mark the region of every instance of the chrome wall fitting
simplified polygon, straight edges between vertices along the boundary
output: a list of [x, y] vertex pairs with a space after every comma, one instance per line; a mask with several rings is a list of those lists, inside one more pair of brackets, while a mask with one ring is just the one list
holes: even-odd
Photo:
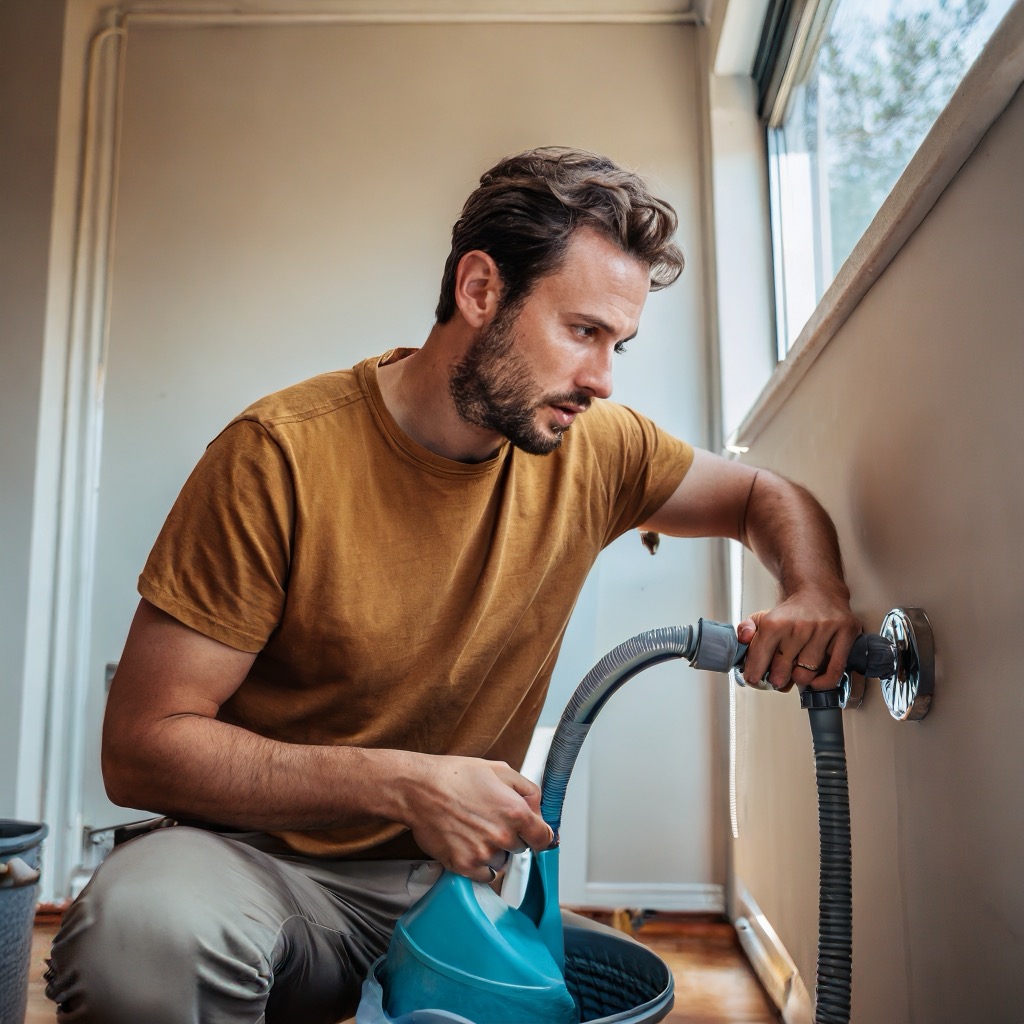
[[895, 675], [880, 678], [882, 695], [892, 717], [899, 721], [916, 721], [924, 718], [929, 711], [934, 690], [935, 670], [933, 633], [925, 612], [919, 608], [895, 608], [886, 615], [880, 631], [881, 635], [894, 645], [896, 656]]
[[863, 704], [865, 692], [865, 678], [860, 675], [853, 675], [849, 672], [844, 672], [839, 684], [840, 692], [840, 707], [844, 710], [855, 710], [860, 708]]

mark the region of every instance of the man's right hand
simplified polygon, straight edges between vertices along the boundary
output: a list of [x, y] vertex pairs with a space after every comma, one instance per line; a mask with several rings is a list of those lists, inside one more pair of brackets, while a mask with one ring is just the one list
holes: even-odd
[[504, 763], [467, 757], [422, 755], [409, 791], [405, 821], [421, 849], [448, 869], [478, 882], [494, 880], [488, 863], [500, 858], [501, 851], [519, 852], [528, 847], [541, 852], [553, 842], [553, 832], [540, 815], [540, 788]]

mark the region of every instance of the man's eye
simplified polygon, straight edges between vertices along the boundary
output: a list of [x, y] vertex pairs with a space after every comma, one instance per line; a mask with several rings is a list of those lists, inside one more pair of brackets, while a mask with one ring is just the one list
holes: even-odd
[[627, 352], [626, 343], [625, 341], [621, 341], [616, 343], [614, 347], [614, 352], [617, 354], [624, 354]]
[[595, 336], [597, 332], [597, 328], [591, 325], [576, 325], [575, 330], [580, 337], [590, 338]]

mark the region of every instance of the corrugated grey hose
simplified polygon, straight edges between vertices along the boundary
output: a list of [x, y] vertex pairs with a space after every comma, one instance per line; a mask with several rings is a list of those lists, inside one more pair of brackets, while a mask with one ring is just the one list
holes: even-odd
[[815, 1024], [847, 1024], [850, 1017], [852, 972], [852, 850], [848, 780], [841, 708], [806, 704], [802, 695], [802, 705], [808, 707], [813, 746], [818, 797], [820, 858], [819, 875], [819, 929], [815, 1009]]
[[690, 625], [656, 629], [636, 635], [613, 649], [600, 660], [582, 680], [565, 708], [555, 732], [548, 755], [542, 783], [541, 814], [554, 832], [554, 843], [558, 840], [566, 788], [577, 757], [591, 725], [604, 704], [618, 688], [635, 675], [654, 664], [681, 657], [690, 657], [695, 646], [694, 631]]
[[[852, 850], [848, 779], [840, 694], [841, 690], [817, 691], [807, 688], [801, 691], [801, 706], [807, 709], [812, 736], [819, 811], [819, 930], [815, 1008], [815, 1024], [848, 1024], [850, 1016], [852, 973]], [[864, 633], [855, 642], [847, 661], [847, 669], [872, 678], [890, 677], [896, 673], [896, 649], [885, 637]]]
[[[839, 690], [815, 692], [809, 688], [801, 692], [801, 705], [809, 710], [819, 799], [820, 861], [819, 917], [819, 943], [815, 1024], [848, 1024], [852, 970], [852, 933], [851, 840], [848, 783]], [[566, 706], [552, 741], [542, 783], [541, 814], [551, 827], [557, 843], [568, 780], [589, 728], [605, 703], [620, 686], [644, 669], [661, 662], [685, 656], [693, 668], [726, 673], [742, 665], [746, 652], [731, 625], [700, 619], [697, 626], [665, 627], [636, 635], [607, 653], [584, 678]], [[896, 654], [894, 646], [882, 636], [862, 635], [855, 643], [848, 660], [848, 669], [875, 678], [892, 676], [895, 672]]]

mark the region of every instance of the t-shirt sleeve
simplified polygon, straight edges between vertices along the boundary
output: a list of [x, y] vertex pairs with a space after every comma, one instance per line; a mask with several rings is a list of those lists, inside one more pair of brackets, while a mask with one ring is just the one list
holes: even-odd
[[691, 445], [667, 433], [650, 420], [629, 408], [608, 403], [604, 411], [609, 414], [602, 418], [601, 429], [609, 431], [612, 437], [599, 442], [604, 451], [618, 453], [606, 463], [607, 482], [610, 492], [610, 515], [605, 545], [631, 529], [642, 525], [666, 502], [680, 484], [692, 464], [694, 453]]
[[179, 494], [148, 558], [137, 587], [142, 597], [188, 626], [235, 649], [251, 653], [260, 651], [282, 617], [290, 556], [294, 507], [292, 478], [286, 458], [266, 429], [256, 421], [241, 419], [232, 423], [211, 443]]

